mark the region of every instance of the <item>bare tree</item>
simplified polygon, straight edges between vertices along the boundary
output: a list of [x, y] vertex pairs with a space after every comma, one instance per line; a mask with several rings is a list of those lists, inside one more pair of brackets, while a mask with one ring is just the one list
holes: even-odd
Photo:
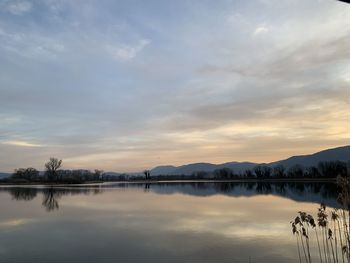
[[104, 172], [105, 171], [101, 170], [95, 169], [94, 172], [94, 180], [98, 181], [101, 180], [102, 180], [102, 176]]
[[286, 170], [284, 166], [282, 165], [278, 165], [274, 167], [273, 168], [273, 172], [274, 176], [281, 178], [285, 176], [285, 170]]
[[227, 168], [220, 168], [222, 169], [218, 169], [214, 170], [214, 177], [217, 179], [228, 179], [232, 177], [233, 175], [233, 173], [231, 169]]
[[144, 172], [145, 178], [146, 180], [150, 179], [150, 171], [149, 170], [145, 170]]
[[13, 179], [22, 179], [29, 180], [29, 181], [37, 179], [39, 175], [39, 171], [38, 171], [34, 168], [30, 167], [28, 168], [22, 168], [16, 169], [12, 176]]
[[50, 181], [57, 179], [57, 170], [61, 167], [62, 161], [63, 160], [59, 160], [56, 158], [51, 157], [49, 161], [45, 164], [46, 172]]
[[245, 170], [243, 174], [244, 177], [249, 178], [254, 178], [254, 174], [251, 170], [247, 169], [249, 170]]
[[272, 173], [272, 169], [269, 167], [265, 165], [256, 165], [258, 166], [254, 167], [254, 171], [257, 178], [266, 178], [270, 177], [271, 173]]

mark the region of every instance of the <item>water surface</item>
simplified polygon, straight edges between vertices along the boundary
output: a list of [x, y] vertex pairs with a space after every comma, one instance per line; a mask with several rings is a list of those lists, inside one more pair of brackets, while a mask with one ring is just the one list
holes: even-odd
[[110, 184], [83, 186], [47, 187], [0, 187], [0, 262], [153, 262], [189, 262], [193, 263], [242, 262], [298, 262], [295, 240], [291, 234], [289, 222], [295, 217], [297, 211], [302, 210], [315, 213], [320, 202], [324, 202], [330, 206], [335, 206], [336, 188], [330, 184], [295, 184], [181, 183], [164, 183], [160, 184]]

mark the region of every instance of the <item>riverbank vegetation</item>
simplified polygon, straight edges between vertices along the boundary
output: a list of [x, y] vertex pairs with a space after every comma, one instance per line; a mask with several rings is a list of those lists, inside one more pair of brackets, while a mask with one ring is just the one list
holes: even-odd
[[241, 172], [234, 171], [228, 168], [217, 169], [212, 172], [201, 171], [192, 173], [190, 176], [184, 175], [176, 175], [172, 176], [166, 175], [152, 176], [152, 178], [160, 180], [165, 179], [175, 179], [179, 178], [184, 179], [214, 179], [219, 180], [242, 179], [282, 179], [335, 179], [339, 175], [344, 177], [350, 175], [350, 161], [349, 163], [338, 161], [322, 161], [324, 162], [319, 162], [317, 166], [305, 167], [301, 165], [294, 165], [288, 168], [282, 165], [271, 166], [263, 165], [257, 165], [252, 169]]
[[200, 171], [194, 172], [190, 175], [152, 175], [152, 171], [146, 169], [143, 173], [133, 174], [123, 174], [111, 173], [96, 169], [92, 171], [84, 169], [72, 170], [62, 168], [63, 161], [56, 158], [51, 158], [44, 164], [45, 170], [41, 171], [31, 167], [27, 168], [20, 168], [15, 170], [11, 177], [0, 180], [0, 183], [24, 184], [27, 183], [80, 183], [95, 182], [118, 181], [139, 181], [143, 180], [150, 181], [173, 180], [334, 180], [338, 175], [345, 177], [350, 175], [350, 164], [339, 161], [327, 161], [321, 162], [316, 166], [308, 167], [304, 167], [300, 165], [295, 165], [287, 168], [282, 165], [277, 165], [272, 167], [265, 165], [257, 165], [252, 169], [243, 171], [234, 171], [228, 168], [224, 168], [211, 171]]
[[[316, 217], [303, 211], [299, 211], [295, 219], [291, 222], [292, 232], [296, 239], [299, 262], [304, 262], [308, 263], [315, 262], [335, 263], [342, 262], [350, 262], [350, 203], [349, 190], [350, 182], [349, 177], [337, 176], [337, 183], [340, 188], [340, 191], [337, 200], [341, 208], [328, 209], [325, 205], [321, 204]], [[312, 249], [312, 247], [316, 247], [316, 251]]]

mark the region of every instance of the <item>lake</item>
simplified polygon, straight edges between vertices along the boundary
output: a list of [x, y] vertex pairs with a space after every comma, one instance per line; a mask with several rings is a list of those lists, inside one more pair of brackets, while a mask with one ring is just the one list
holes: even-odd
[[136, 183], [107, 183], [99, 185], [52, 187], [36, 186], [22, 186], [0, 187], [0, 262], [144, 262], [192, 262], [196, 263], [241, 262], [298, 262], [296, 241], [291, 232], [290, 222], [299, 210], [311, 212], [315, 215], [321, 201], [330, 206], [336, 206], [336, 188], [333, 184], [311, 183], [203, 183], [194, 183], [169, 182], [148, 184]]

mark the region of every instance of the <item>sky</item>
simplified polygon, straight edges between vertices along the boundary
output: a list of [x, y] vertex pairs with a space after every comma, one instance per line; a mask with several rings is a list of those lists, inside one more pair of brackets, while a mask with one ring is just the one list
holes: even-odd
[[226, 0], [130, 0], [126, 1], [112, 0], [35, 0], [31, 1], [0, 0], [0, 171], [9, 172], [16, 168], [30, 166], [42, 170], [49, 157], [63, 158], [63, 167], [69, 169], [82, 168], [124, 172], [137, 171], [167, 164], [179, 165], [195, 162], [221, 163], [231, 161], [271, 162], [294, 155], [312, 153], [324, 149], [350, 144], [350, 5], [333, 0], [254, 0], [250, 1]]

